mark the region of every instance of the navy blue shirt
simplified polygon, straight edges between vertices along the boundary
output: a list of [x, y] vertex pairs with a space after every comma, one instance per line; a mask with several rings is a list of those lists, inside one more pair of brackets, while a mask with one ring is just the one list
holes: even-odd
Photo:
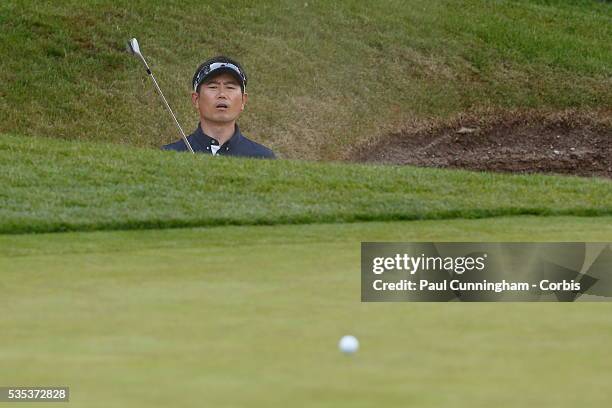
[[[242, 135], [237, 124], [236, 124], [234, 133], [231, 138], [218, 148], [216, 155], [242, 157], [261, 158], [274, 159], [275, 155], [270, 149], [258, 143], [253, 141]], [[217, 147], [219, 144], [217, 140], [205, 134], [202, 130], [199, 123], [197, 129], [190, 135], [186, 137], [196, 153], [212, 154], [213, 146]], [[189, 151], [183, 140], [183, 138], [177, 141], [163, 146], [161, 150]]]

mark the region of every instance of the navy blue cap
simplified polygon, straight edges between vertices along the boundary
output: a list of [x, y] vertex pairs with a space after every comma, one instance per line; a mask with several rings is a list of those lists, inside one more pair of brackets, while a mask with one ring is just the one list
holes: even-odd
[[199, 85], [207, 79], [214, 75], [217, 75], [223, 72], [227, 72], [233, 75], [238, 81], [243, 92], [245, 92], [247, 82], [247, 78], [245, 73], [238, 63], [225, 57], [220, 56], [211, 59], [199, 66], [192, 80], [193, 91], [196, 92]]

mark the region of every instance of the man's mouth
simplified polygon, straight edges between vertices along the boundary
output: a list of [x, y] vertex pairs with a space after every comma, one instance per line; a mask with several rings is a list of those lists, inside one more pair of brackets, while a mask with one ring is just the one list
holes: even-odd
[[214, 106], [218, 109], [226, 109], [230, 106], [228, 104], [224, 103], [220, 102], [222, 103], [218, 103]]

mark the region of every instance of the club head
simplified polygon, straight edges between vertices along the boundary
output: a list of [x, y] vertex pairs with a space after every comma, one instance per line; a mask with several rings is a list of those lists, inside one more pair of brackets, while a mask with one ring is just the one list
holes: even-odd
[[140, 50], [138, 42], [136, 38], [131, 38], [128, 42], [126, 47], [128, 52], [137, 57], [140, 59], [148, 73], [150, 74], [150, 69]]
[[137, 39], [133, 38], [128, 41], [127, 46], [127, 51], [131, 53], [138, 56], [142, 56]]

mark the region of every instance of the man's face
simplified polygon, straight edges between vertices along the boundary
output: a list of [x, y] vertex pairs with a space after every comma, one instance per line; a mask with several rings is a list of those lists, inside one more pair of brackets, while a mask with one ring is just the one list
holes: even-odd
[[192, 93], [192, 102], [199, 112], [202, 120], [218, 123], [226, 123], [235, 121], [243, 110], [247, 100], [247, 93], [243, 94], [239, 83], [235, 77], [225, 72], [208, 79], [202, 83], [198, 93]]

